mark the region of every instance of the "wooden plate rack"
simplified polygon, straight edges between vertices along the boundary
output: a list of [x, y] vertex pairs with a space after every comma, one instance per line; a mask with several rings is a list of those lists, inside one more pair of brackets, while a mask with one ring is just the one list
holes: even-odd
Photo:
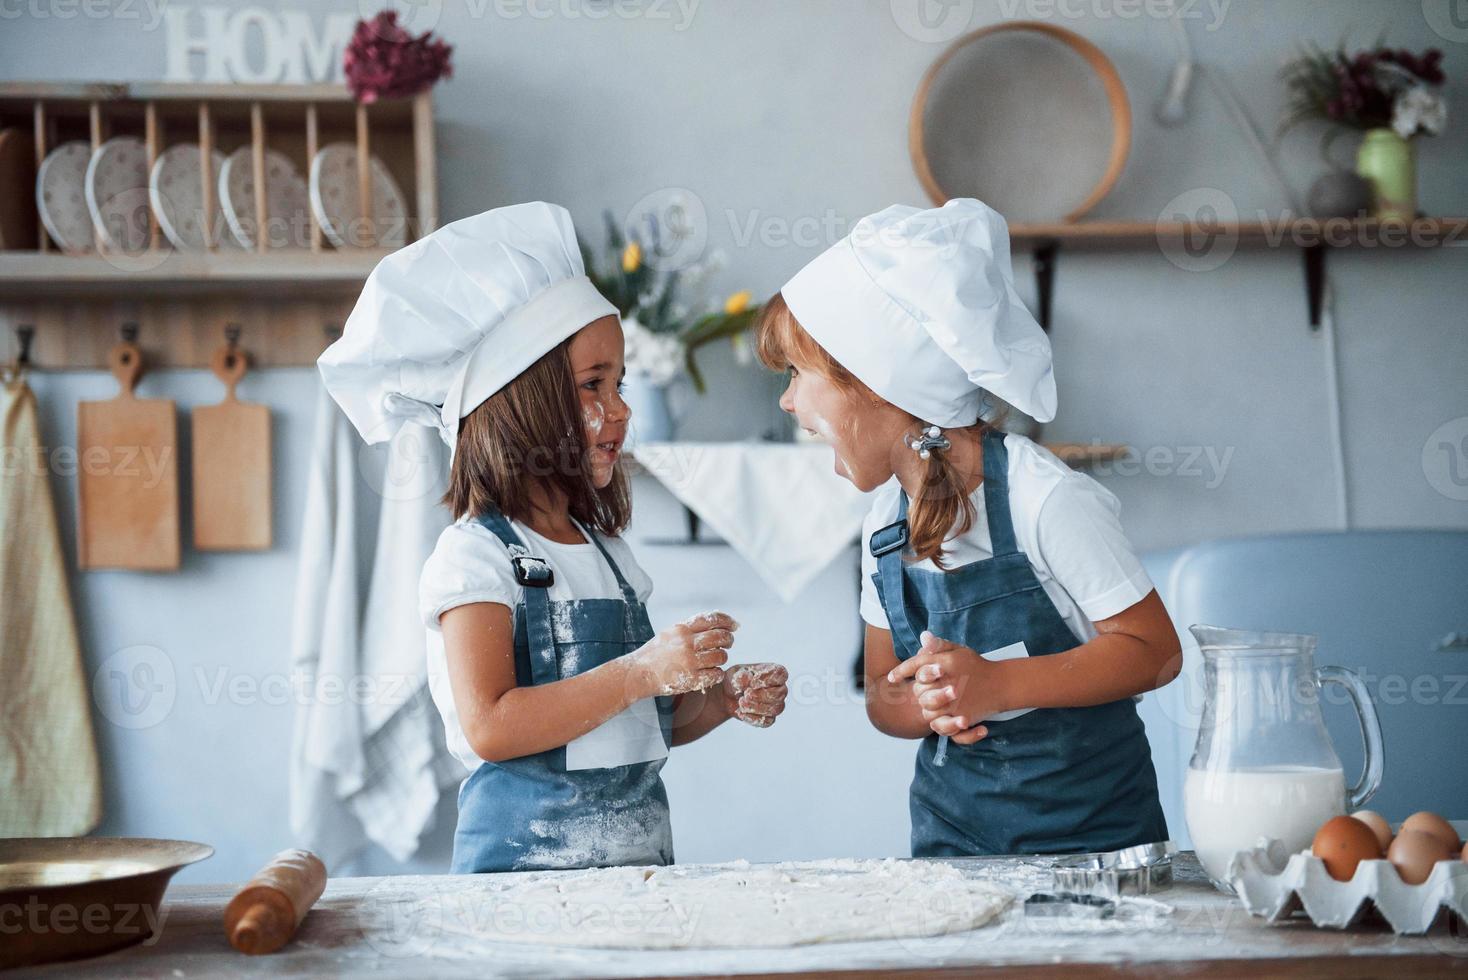
[[[153, 367], [206, 367], [228, 324], [236, 324], [256, 366], [311, 365], [325, 343], [322, 326], [342, 323], [365, 277], [386, 252], [367, 240], [362, 247], [333, 249], [308, 208], [309, 247], [273, 247], [268, 235], [258, 235], [255, 250], [221, 249], [214, 238], [205, 251], [174, 251], [150, 216], [150, 246], [132, 254], [105, 250], [66, 253], [40, 229], [35, 249], [0, 251], [0, 363], [15, 356], [16, 326], [35, 324], [30, 364], [40, 368], [103, 368], [122, 321], [139, 324], [138, 340]], [[341, 85], [224, 85], [143, 83], [0, 83], [0, 128], [24, 128], [34, 142], [37, 165], [60, 142], [83, 139], [95, 148], [114, 135], [135, 135], [146, 144], [149, 167], [168, 146], [189, 142], [227, 154], [249, 146], [256, 186], [264, 185], [266, 149], [285, 154], [305, 179], [318, 148], [344, 140], [357, 146], [359, 209], [370, 216], [372, 196], [370, 157], [381, 159], [409, 202], [409, 240], [435, 229], [439, 215], [431, 95], [359, 106]], [[0, 186], [0, 208], [35, 206], [35, 188]], [[205, 153], [202, 187], [207, 215], [216, 190], [209, 153]], [[263, 228], [265, 194], [258, 194], [256, 221]]]

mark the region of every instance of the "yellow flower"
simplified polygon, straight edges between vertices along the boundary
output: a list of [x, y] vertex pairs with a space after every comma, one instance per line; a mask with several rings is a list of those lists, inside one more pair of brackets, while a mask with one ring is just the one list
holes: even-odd
[[622, 267], [625, 273], [630, 274], [635, 272], [640, 268], [642, 261], [642, 249], [637, 241], [629, 241], [622, 254]]
[[724, 312], [729, 315], [734, 315], [745, 311], [749, 306], [752, 296], [750, 290], [741, 290], [729, 296], [724, 305]]

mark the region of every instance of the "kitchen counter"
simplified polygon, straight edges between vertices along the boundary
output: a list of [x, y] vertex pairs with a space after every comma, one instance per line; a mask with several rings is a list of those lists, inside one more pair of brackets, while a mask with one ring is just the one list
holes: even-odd
[[[1068, 976], [1110, 974], [1117, 970], [1154, 975], [1407, 976], [1468, 973], [1468, 929], [1449, 929], [1440, 922], [1426, 937], [1397, 936], [1373, 921], [1342, 932], [1317, 929], [1303, 919], [1273, 926], [1250, 916], [1237, 901], [1212, 889], [1191, 853], [1181, 854], [1175, 863], [1175, 885], [1153, 897], [1171, 908], [1171, 915], [1142, 899], [1134, 906], [1146, 913], [1135, 919], [1087, 922], [1025, 918], [1019, 901], [996, 924], [968, 933], [929, 939], [838, 944], [763, 950], [633, 951], [565, 949], [473, 941], [439, 931], [412, 907], [425, 890], [452, 888], [450, 876], [350, 878], [332, 880], [293, 942], [274, 955], [247, 958], [227, 946], [221, 916], [235, 886], [177, 886], [168, 892], [162, 933], [156, 942], [91, 960], [18, 971], [8, 976], [106, 977], [127, 976], [186, 977], [227, 973], [276, 977], [335, 975], [413, 977], [752, 975], [789, 974], [834, 977], [881, 971], [946, 977], [1026, 973], [1051, 975], [1063, 964]], [[1012, 859], [967, 859], [955, 863], [985, 877], [1020, 871], [1018, 891], [1033, 886], [1043, 874]]]

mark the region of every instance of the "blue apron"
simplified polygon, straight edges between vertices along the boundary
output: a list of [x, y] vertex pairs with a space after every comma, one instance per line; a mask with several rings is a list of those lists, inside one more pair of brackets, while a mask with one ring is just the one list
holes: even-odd
[[[664, 759], [606, 768], [567, 770], [564, 747], [500, 762], [483, 762], [462, 784], [458, 799], [459, 815], [451, 870], [456, 873], [567, 869], [621, 865], [664, 865], [674, 860], [668, 802], [660, 774]], [[476, 518], [509, 547], [524, 597], [514, 610], [514, 652], [517, 686], [544, 685], [579, 674], [635, 650], [655, 636], [643, 604], [594, 533], [584, 531], [610, 565], [622, 594], [621, 598], [551, 601], [548, 594], [554, 571], [541, 559], [533, 557], [503, 515], [492, 511]], [[672, 698], [656, 698], [657, 716], [665, 746], [671, 746]]]
[[[1033, 710], [1017, 717], [984, 722], [990, 734], [972, 746], [950, 744], [944, 765], [933, 764], [939, 738], [930, 733], [919, 748], [910, 797], [914, 857], [1107, 851], [1168, 838], [1148, 742], [1131, 698], [1093, 707]], [[1073, 650], [1080, 642], [1047, 595], [1016, 540], [1009, 507], [1007, 451], [1002, 433], [988, 432], [983, 438], [984, 499], [994, 557], [943, 572], [910, 567], [902, 560], [908, 538], [906, 494], [902, 494], [898, 521], [872, 534], [870, 546], [878, 567], [874, 580], [890, 623], [894, 650], [901, 661], [916, 655], [923, 629], [982, 654], [1022, 642], [1031, 657]]]

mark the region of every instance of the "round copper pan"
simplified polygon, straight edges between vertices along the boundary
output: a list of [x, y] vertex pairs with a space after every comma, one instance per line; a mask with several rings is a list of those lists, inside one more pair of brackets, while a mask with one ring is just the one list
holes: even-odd
[[91, 956], [154, 939], [160, 923], [159, 908], [168, 882], [179, 869], [213, 855], [213, 847], [199, 843], [174, 840], [87, 837], [83, 838], [8, 838], [0, 840], [0, 969]]

